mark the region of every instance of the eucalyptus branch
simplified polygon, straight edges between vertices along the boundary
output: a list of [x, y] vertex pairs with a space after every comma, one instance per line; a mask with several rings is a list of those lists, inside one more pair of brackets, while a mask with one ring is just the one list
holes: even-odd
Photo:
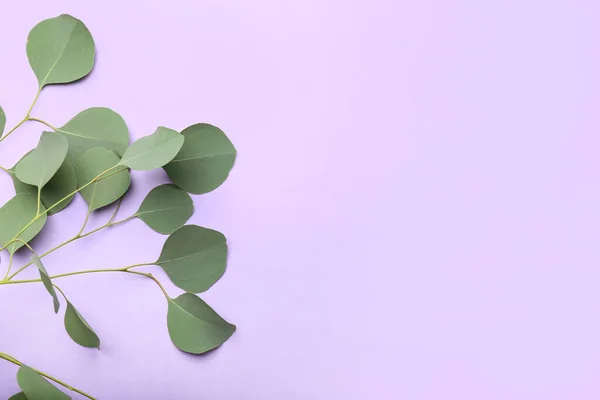
[[[0, 107], [0, 143], [28, 121], [41, 123], [52, 130], [43, 132], [36, 148], [29, 152], [12, 168], [0, 167], [2, 171], [10, 174], [17, 194], [0, 208], [0, 252], [9, 249], [9, 264], [1, 285], [41, 282], [53, 299], [54, 312], [58, 313], [61, 305], [57, 290], [67, 303], [64, 315], [65, 329], [74, 342], [84, 347], [100, 349], [100, 339], [93, 329], [53, 280], [70, 276], [108, 272], [117, 272], [142, 276], [154, 281], [168, 301], [167, 320], [169, 336], [177, 348], [190, 354], [201, 354], [214, 349], [227, 341], [237, 328], [221, 317], [195, 293], [202, 293], [209, 289], [225, 272], [228, 250], [225, 236], [217, 231], [194, 225], [186, 225], [195, 210], [190, 194], [203, 194], [213, 191], [225, 181], [235, 163], [236, 149], [221, 129], [209, 124], [195, 124], [180, 132], [160, 125], [154, 132], [131, 143], [127, 125], [121, 116], [110, 108], [96, 107], [83, 110], [59, 128], [31, 114], [45, 85], [70, 83], [81, 79], [92, 71], [95, 61], [95, 43], [87, 27], [80, 20], [64, 14], [36, 24], [28, 36], [26, 52], [32, 69], [38, 81], [38, 90], [24, 118], [3, 135], [6, 117]], [[168, 235], [159, 258], [156, 262], [130, 265], [124, 268], [84, 270], [50, 276], [41, 259], [69, 244], [111, 227], [125, 223], [137, 217], [156, 233]], [[73, 237], [38, 255], [29, 242], [43, 230], [47, 217], [65, 209], [78, 192], [89, 205], [82, 226]], [[146, 171], [163, 168], [172, 183], [153, 188], [133, 215], [117, 221], [117, 215], [131, 183], [130, 170]], [[31, 369], [8, 354], [0, 353], [1, 358], [20, 366], [17, 381], [22, 390], [16, 397], [62, 398], [60, 390], [47, 382], [45, 378], [92, 399], [93, 397], [43, 372]], [[160, 266], [173, 283], [186, 293], [172, 299], [160, 281], [150, 273], [134, 271], [135, 267]], [[84, 234], [93, 212], [118, 201], [107, 223]], [[32, 260], [12, 273], [14, 253], [21, 247], [27, 247], [33, 254]], [[37, 265], [39, 279], [13, 280], [17, 275], [32, 264]]]
[[[72, 386], [48, 374], [36, 369], [32, 368], [32, 370], [50, 380], [66, 388], [67, 389], [77, 393], [89, 399], [96, 400], [96, 398], [87, 393]], [[20, 367], [24, 365], [22, 362], [11, 356], [5, 353], [0, 353], [0, 358], [10, 362]]]

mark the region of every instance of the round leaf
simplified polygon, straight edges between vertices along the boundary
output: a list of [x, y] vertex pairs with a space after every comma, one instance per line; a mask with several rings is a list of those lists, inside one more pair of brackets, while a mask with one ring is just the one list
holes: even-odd
[[[107, 174], [106, 177], [88, 186], [80, 191], [92, 211], [110, 204], [122, 197], [127, 191], [130, 185], [130, 175], [128, 170], [124, 168], [118, 167], [121, 171], [111, 176], [112, 172]], [[114, 153], [103, 148], [94, 148], [85, 153], [80, 164], [76, 166], [76, 174], [78, 178], [79, 188], [92, 181], [99, 175], [115, 165], [119, 162], [119, 157]]]
[[[2, 247], [12, 240], [13, 238], [35, 218], [37, 211], [37, 198], [27, 193], [22, 193], [15, 196], [0, 208], [0, 247]], [[46, 223], [47, 218], [44, 212], [45, 208], [41, 207], [42, 216], [38, 219], [21, 234], [18, 239], [28, 242], [38, 234]], [[6, 248], [10, 253], [14, 253], [24, 245], [20, 242], [15, 242]]]
[[188, 292], [199, 293], [207, 290], [222, 276], [225, 271], [227, 259], [227, 246], [225, 236], [217, 231], [193, 225], [187, 225], [174, 232], [166, 241], [161, 254], [156, 264], [163, 268], [173, 283], [180, 288]]
[[[54, 176], [43, 188], [41, 192], [41, 199], [46, 208], [52, 207], [56, 203], [75, 191], [77, 188], [77, 177], [73, 168], [70, 162], [65, 160]], [[12, 170], [11, 175], [16, 193], [29, 193], [37, 197], [37, 187], [22, 183], [16, 176]], [[59, 212], [69, 205], [76, 195], [72, 195], [48, 212], [49, 216]]]
[[129, 132], [124, 120], [119, 114], [108, 108], [94, 107], [85, 110], [79, 113], [63, 126], [57, 129], [57, 132], [64, 134], [69, 143], [68, 159], [75, 165], [79, 162], [82, 155], [87, 151], [93, 148], [100, 147], [114, 151], [121, 156], [126, 149], [129, 142]]
[[5, 128], [6, 121], [6, 117], [4, 112], [2, 108], [0, 106], [0, 137], [2, 136]]
[[20, 392], [10, 397], [8, 400], [28, 400], [24, 392]]
[[70, 397], [58, 389], [39, 374], [31, 368], [25, 365], [22, 365], [17, 372], [17, 381], [19, 386], [26, 396], [27, 400], [70, 400]]
[[234, 164], [236, 156], [236, 150], [223, 131], [216, 127], [208, 124], [197, 124], [184, 129], [181, 134], [185, 137], [184, 144], [175, 158], [168, 164], [164, 168], [173, 183], [189, 193], [198, 194], [208, 193], [221, 185], [227, 178]]
[[53, 285], [52, 284], [50, 277], [41, 261], [38, 256], [34, 254], [32, 258], [33, 263], [35, 264], [38, 269], [43, 284], [46, 289], [53, 298], [53, 304], [55, 313], [58, 313], [60, 306], [59, 300]]
[[179, 152], [184, 142], [184, 137], [178, 131], [163, 127], [159, 127], [153, 134], [142, 138], [133, 143], [125, 152], [120, 164], [135, 170], [149, 170], [162, 167], [173, 159]]
[[229, 339], [236, 330], [236, 326], [229, 323], [217, 314], [214, 310], [198, 297], [190, 293], [186, 293], [174, 299], [169, 299], [167, 321], [168, 319], [168, 330], [172, 341], [180, 350], [194, 354], [201, 354], [217, 348]]
[[157, 232], [163, 234], [170, 234], [180, 228], [186, 223], [193, 213], [194, 209], [193, 202], [188, 194], [174, 185], [167, 184], [156, 187], [145, 198], [136, 214], [144, 222], [152, 229]]
[[21, 182], [41, 188], [46, 185], [56, 173], [63, 163], [67, 154], [68, 148], [68, 143], [64, 136], [58, 133], [52, 132], [43, 132], [37, 147], [27, 155], [16, 165], [15, 170], [16, 176]]
[[71, 303], [67, 301], [67, 307], [64, 321], [66, 330], [70, 337], [78, 344], [84, 347], [100, 349], [100, 342], [99, 338], [91, 327], [78, 311]]
[[89, 31], [81, 21], [69, 15], [60, 15], [60, 16], [42, 21], [35, 26], [29, 34], [26, 49], [29, 62], [38, 80], [40, 89], [47, 84], [68, 83], [80, 79], [90, 73], [94, 65], [95, 53], [95, 47], [93, 39]]

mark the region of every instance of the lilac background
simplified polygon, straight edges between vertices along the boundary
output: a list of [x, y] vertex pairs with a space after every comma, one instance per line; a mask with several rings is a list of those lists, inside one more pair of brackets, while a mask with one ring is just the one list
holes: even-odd
[[[600, 52], [598, 47], [600, 4], [597, 0], [425, 0], [413, 1], [272, 0], [102, 1], [57, 0], [16, 2], [5, 8], [0, 26], [1, 47], [0, 101], [12, 126], [25, 113], [37, 85], [25, 57], [25, 39], [33, 24], [66, 11], [82, 19], [92, 31], [99, 51], [94, 75], [80, 84], [46, 89], [33, 114], [58, 125], [89, 106], [109, 106], [124, 116], [135, 139], [152, 132], [158, 124], [180, 129], [199, 121], [222, 126], [240, 151], [232, 178], [216, 192], [195, 199], [197, 211], [191, 222], [221, 230], [230, 238], [231, 254], [228, 273], [204, 298], [239, 328], [232, 340], [208, 357], [192, 357], [174, 350], [165, 327], [167, 305], [156, 287], [142, 278], [112, 274], [66, 278], [59, 283], [101, 336], [102, 351], [85, 350], [72, 343], [41, 284], [1, 287], [1, 349], [104, 399], [319, 399], [487, 399], [596, 399], [600, 397], [599, 251], [600, 229]], [[117, 230], [90, 237], [47, 258], [46, 266], [53, 273], [92, 268], [111, 268], [156, 259], [164, 239], [136, 220]], [[69, 210], [50, 220], [47, 233], [34, 244], [44, 250], [76, 233], [86, 208], [79, 197]], [[10, 166], [36, 142], [42, 127], [32, 122], [0, 146], [0, 165]], [[135, 184], [120, 216], [130, 215], [151, 187], [166, 180], [163, 172], [135, 173]], [[17, 392], [14, 365], [0, 363], [0, 398]], [[0, 202], [13, 196], [8, 177], [0, 176]], [[103, 223], [106, 214], [94, 218], [92, 226]]]

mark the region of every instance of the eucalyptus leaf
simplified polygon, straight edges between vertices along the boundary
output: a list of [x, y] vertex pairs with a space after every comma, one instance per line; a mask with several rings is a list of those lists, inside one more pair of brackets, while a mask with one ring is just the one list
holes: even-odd
[[[77, 189], [77, 177], [73, 167], [69, 161], [65, 160], [54, 176], [43, 188], [41, 192], [41, 198], [42, 202], [46, 208], [53, 207], [47, 213], [49, 216], [60, 212], [70, 204], [75, 196], [74, 194], [66, 198]], [[26, 184], [21, 181], [15, 176], [14, 169], [10, 171], [16, 193], [29, 193], [37, 197], [37, 187]], [[55, 206], [53, 205], [62, 200], [60, 204]]]
[[[27, 193], [21, 193], [12, 198], [0, 208], [0, 247], [4, 246], [9, 242], [36, 217], [37, 209], [37, 197]], [[28, 242], [38, 234], [46, 223], [47, 217], [45, 213], [45, 208], [43, 206], [39, 209], [42, 215], [21, 234], [18, 239]], [[6, 248], [11, 253], [15, 252], [25, 244], [19, 242], [15, 242]]]
[[[92, 211], [103, 207], [112, 203], [122, 197], [127, 191], [130, 185], [130, 175], [128, 170], [124, 167], [117, 167], [116, 174], [110, 176], [113, 172], [107, 173], [106, 177], [84, 188], [80, 192], [90, 207]], [[94, 148], [85, 153], [79, 165], [76, 166], [79, 188], [91, 182], [102, 173], [118, 164], [119, 158], [114, 152], [101, 148]]]
[[8, 400], [28, 400], [27, 397], [24, 392], [20, 392], [10, 397]]
[[184, 136], [174, 130], [164, 127], [158, 127], [158, 129], [151, 135], [142, 138], [133, 143], [125, 152], [120, 164], [128, 167], [134, 170], [149, 170], [162, 167], [171, 161], [179, 152], [184, 142]]
[[179, 229], [169, 236], [164, 245], [160, 256], [156, 264], [163, 268], [173, 283], [180, 288], [188, 292], [199, 293], [206, 291], [222, 276], [225, 271], [227, 260], [227, 246], [225, 236], [217, 231], [194, 225], [187, 225]]
[[67, 300], [67, 307], [64, 321], [66, 330], [70, 337], [78, 344], [84, 347], [100, 349], [100, 341], [98, 336], [84, 318], [72, 304]]
[[87, 27], [79, 20], [69, 15], [64, 14], [57, 17], [45, 20], [37, 24], [29, 33], [26, 50], [30, 65], [36, 75], [40, 89], [48, 84], [68, 83], [81, 79], [91, 72], [95, 59], [95, 47], [93, 39]]
[[168, 164], [164, 168], [173, 183], [189, 193], [202, 194], [207, 193], [219, 187], [227, 178], [235, 162], [236, 150], [223, 131], [216, 127], [208, 124], [197, 124], [184, 129], [181, 133], [185, 138], [184, 144], [175, 158]]
[[6, 122], [6, 116], [2, 108], [0, 106], [0, 137], [2, 136], [5, 128]]
[[183, 226], [193, 214], [194, 208], [193, 201], [186, 192], [171, 184], [166, 184], [154, 188], [145, 198], [135, 215], [147, 224], [150, 228], [159, 233], [164, 234], [170, 234]]
[[32, 260], [38, 269], [43, 284], [46, 289], [53, 298], [53, 304], [55, 313], [58, 313], [60, 307], [60, 303], [57, 295], [49, 275], [46, 270], [43, 264], [37, 255], [33, 253]]
[[70, 397], [58, 389], [38, 373], [34, 370], [26, 365], [21, 365], [17, 373], [17, 381], [19, 386], [26, 396], [27, 400], [70, 400]]
[[65, 160], [68, 149], [68, 143], [64, 136], [58, 133], [52, 132], [43, 132], [37, 147], [22, 159], [15, 167], [15, 175], [21, 182], [41, 188], [45, 186], [57, 172]]
[[76, 166], [81, 160], [81, 157], [84, 153], [93, 148], [100, 147], [113, 151], [120, 155], [126, 150], [129, 142], [129, 132], [126, 124], [122, 117], [114, 111], [108, 108], [98, 107], [94, 107], [82, 111], [61, 127], [56, 129], [56, 131], [64, 134], [69, 143], [68, 159]]
[[236, 330], [236, 326], [229, 323], [221, 317], [209, 306], [201, 299], [195, 295], [186, 293], [174, 299], [169, 299], [167, 320], [168, 324], [168, 330], [172, 341], [180, 350], [194, 354], [201, 354], [217, 348], [229, 339]]

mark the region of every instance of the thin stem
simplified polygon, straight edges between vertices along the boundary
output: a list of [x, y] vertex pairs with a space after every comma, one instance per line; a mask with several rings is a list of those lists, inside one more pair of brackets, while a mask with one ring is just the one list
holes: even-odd
[[[81, 228], [77, 234], [76, 237], [81, 237], [82, 234], [87, 225], [88, 222], [92, 211], [92, 207], [93, 201], [92, 201], [91, 201], [87, 211], [85, 219], [83, 224]], [[94, 195], [95, 193], [96, 187], [94, 187]], [[92, 199], [93, 200], [93, 196]]]
[[41, 186], [38, 186], [37, 195], [37, 210], [36, 215], [40, 213], [41, 205]]
[[4, 167], [0, 166], [0, 170], [1, 170], [9, 174], [10, 175], [12, 175], [12, 172], [8, 169]]
[[42, 89], [43, 88], [39, 87], [33, 101], [30, 106], [25, 117], [4, 135], [5, 136], [0, 137], [0, 142], [4, 141], [7, 138], [22, 125], [26, 122], [31, 119], [30, 114], [38, 99]]
[[46, 121], [38, 118], [32, 117], [28, 117], [28, 120], [33, 121], [35, 121], [43, 124], [55, 131], [59, 130], [54, 126]]
[[41, 85], [38, 89], [33, 101], [27, 112], [25, 119], [25, 120], [28, 119], [38, 99], [42, 89]]
[[22, 125], [27, 121], [27, 117], [22, 120], [5, 134], [4, 136], [0, 137], [0, 142], [4, 141], [6, 139], [15, 131]]
[[[96, 400], [96, 398], [87, 393], [72, 386], [50, 375], [36, 369], [32, 368], [32, 370], [50, 380], [60, 385], [89, 399]], [[22, 362], [11, 356], [5, 353], [0, 353], [0, 358], [10, 362], [20, 367], [24, 365]]]
[[124, 197], [121, 197], [118, 202], [116, 207], [108, 222], [108, 224], [111, 224], [114, 219], [115, 219], [122, 204], [123, 198]]
[[[159, 280], [149, 273], [145, 273], [134, 271], [128, 269], [138, 266], [147, 265], [152, 265], [150, 264], [138, 264], [118, 269], [108, 269], [86, 270], [67, 273], [60, 274], [49, 277], [52, 280], [59, 278], [71, 276], [89, 274], [94, 273], [119, 272], [133, 274], [147, 277], [153, 280], [159, 287], [165, 296], [169, 299], [170, 298], [166, 290]], [[0, 281], [0, 285], [9, 284], [19, 284], [41, 282], [41, 279], [28, 279], [30, 280], [10, 281]]]
[[11, 252], [10, 251], [9, 260], [9, 265], [6, 273], [4, 279], [6, 280], [9, 274], [13, 264], [13, 258], [14, 254]]

